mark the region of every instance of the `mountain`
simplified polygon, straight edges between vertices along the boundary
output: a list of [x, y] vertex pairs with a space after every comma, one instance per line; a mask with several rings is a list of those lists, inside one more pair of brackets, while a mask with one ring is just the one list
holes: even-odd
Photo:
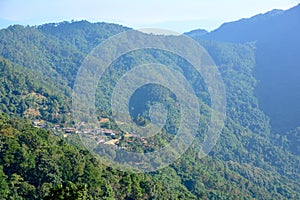
[[[195, 196], [190, 193], [186, 188], [177, 181], [174, 188], [167, 186], [165, 182], [158, 179], [147, 174], [135, 174], [117, 171], [102, 164], [91, 154], [85, 149], [68, 144], [65, 140], [56, 137], [50, 132], [46, 130], [33, 127], [30, 122], [18, 119], [12, 119], [0, 112], [0, 197], [1, 200], [12, 199], [50, 199], [54, 200], [61, 199], [141, 199], [158, 198], [163, 197], [169, 199], [177, 199], [181, 197], [188, 199], [195, 199]], [[170, 193], [163, 191], [167, 189]]]
[[[300, 160], [299, 149], [293, 140], [299, 136], [298, 129], [289, 132], [285, 138], [283, 134], [270, 134], [273, 125], [261, 108], [261, 96], [255, 96], [262, 81], [257, 77], [258, 49], [265, 50], [270, 56], [275, 54], [255, 43], [223, 42], [210, 39], [202, 39], [212, 34], [201, 31], [195, 31], [193, 37], [207, 50], [214, 60], [223, 78], [227, 101], [227, 118], [220, 138], [209, 156], [199, 160], [199, 147], [207, 129], [211, 111], [209, 93], [204, 81], [186, 60], [170, 52], [156, 51], [150, 49], [133, 51], [115, 60], [99, 81], [96, 97], [97, 117], [107, 119], [106, 128], [121, 135], [111, 137], [117, 143], [109, 144], [135, 152], [149, 152], [157, 150], [170, 142], [179, 126], [177, 99], [172, 92], [158, 85], [148, 85], [137, 90], [130, 101], [131, 116], [136, 123], [143, 125], [149, 123], [149, 107], [158, 102], [162, 103], [168, 113], [167, 123], [158, 134], [142, 141], [139, 137], [123, 136], [113, 119], [109, 106], [114, 88], [121, 76], [134, 67], [149, 63], [166, 64], [184, 75], [194, 89], [201, 108], [201, 115], [197, 137], [190, 149], [171, 165], [165, 168], [151, 173], [139, 174], [118, 171], [100, 162], [88, 152], [78, 139], [78, 134], [67, 134], [62, 137], [54, 137], [55, 131], [35, 128], [30, 124], [35, 118], [49, 121], [51, 129], [54, 122], [63, 127], [74, 126], [71, 119], [53, 121], [57, 117], [64, 119], [65, 113], [70, 111], [71, 91], [81, 62], [89, 52], [108, 37], [130, 29], [117, 24], [81, 22], [66, 22], [29, 27], [16, 25], [0, 30], [1, 81], [5, 82], [1, 88], [1, 111], [12, 115], [12, 119], [1, 113], [0, 124], [0, 178], [2, 197], [14, 199], [55, 199], [57, 195], [70, 195], [74, 193], [78, 198], [105, 199], [237, 199], [299, 199], [300, 187], [298, 183], [300, 176]], [[30, 108], [38, 110], [41, 116], [36, 116], [29, 122], [23, 119], [27, 117], [25, 111]], [[287, 49], [293, 49], [293, 44], [290, 48], [287, 43]], [[269, 14], [270, 19], [275, 14]], [[275, 15], [281, 16], [285, 13]]]
[[300, 54], [298, 50], [300, 43], [299, 37], [300, 33], [300, 4], [286, 11], [280, 10], [274, 10], [264, 14], [257, 15], [248, 19], [243, 19], [233, 22], [225, 23], [217, 29], [204, 35], [195, 35], [192, 33], [186, 33], [192, 37], [207, 40], [240, 43], [255, 43], [256, 49], [255, 55], [256, 59], [256, 66], [254, 70], [255, 77], [257, 81], [256, 93], [258, 98], [261, 109], [270, 117], [273, 133], [278, 133], [282, 134], [300, 126], [300, 106], [298, 103], [300, 100], [300, 65]]
[[41, 79], [36, 71], [15, 64], [6, 59], [0, 57], [0, 78], [1, 82], [0, 91], [0, 110], [12, 116], [21, 116], [33, 120], [42, 120], [54, 123], [67, 123], [68, 119], [67, 113], [70, 113], [70, 99], [67, 97], [70, 92], [67, 88], [63, 88], [59, 85], [54, 83], [50, 86], [45, 80]]
[[208, 31], [203, 29], [195, 29], [197, 30], [193, 30], [189, 32], [183, 34], [189, 35], [191, 37], [199, 37], [204, 35], [208, 33]]
[[225, 23], [215, 30], [210, 32], [201, 38], [212, 40], [232, 42], [238, 43], [266, 41], [276, 41], [281, 40], [286, 41], [287, 37], [286, 33], [294, 39], [295, 39], [299, 31], [300, 4], [290, 9], [285, 11], [281, 10], [273, 10], [268, 12], [264, 14], [260, 14], [247, 19], [243, 19], [233, 22]]
[[81, 61], [87, 53], [91, 51], [95, 46], [108, 37], [129, 29], [119, 25], [104, 23], [100, 23], [92, 24], [86, 21], [72, 23], [66, 22], [47, 24], [36, 27], [25, 27], [20, 25], [16, 25], [0, 30], [0, 54], [4, 58], [8, 59], [12, 62], [27, 68], [33, 69], [37, 73], [41, 73], [42, 77], [52, 83], [53, 81], [63, 86], [67, 85], [72, 86], [77, 70], [80, 67]]
[[118, 25], [103, 23], [92, 24], [86, 21], [72, 23], [66, 22], [47, 24], [41, 26], [35, 27], [16, 25], [0, 30], [0, 65], [2, 72], [0, 76], [3, 82], [1, 96], [2, 103], [1, 110], [9, 115], [13, 114], [21, 116], [30, 116], [30, 119], [45, 120], [54, 123], [66, 122], [70, 123], [70, 104], [71, 88], [82, 60], [89, 51], [97, 44], [108, 37], [128, 29]]

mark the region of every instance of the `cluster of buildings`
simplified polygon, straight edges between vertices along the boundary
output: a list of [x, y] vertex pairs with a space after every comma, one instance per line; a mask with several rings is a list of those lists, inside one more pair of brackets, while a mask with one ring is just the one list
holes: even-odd
[[[116, 131], [111, 129], [99, 127], [100, 128], [88, 128], [84, 129], [73, 127], [63, 127], [59, 124], [55, 124], [51, 127], [55, 135], [60, 136], [67, 137], [73, 134], [80, 134], [81, 136], [95, 140], [97, 144], [103, 144], [114, 145], [118, 146], [118, 145], [122, 138], [125, 138], [126, 142], [132, 142], [132, 139], [137, 136], [133, 134], [128, 133], [124, 133], [120, 131]], [[44, 121], [40, 120], [36, 120], [32, 122], [35, 127], [39, 128], [43, 128], [47, 127], [46, 123]], [[100, 125], [104, 123], [110, 122], [108, 118], [102, 118], [100, 121]], [[145, 138], [140, 138], [143, 144], [147, 146], [147, 140], [146, 142]], [[125, 148], [123, 147], [118, 147], [121, 148]]]

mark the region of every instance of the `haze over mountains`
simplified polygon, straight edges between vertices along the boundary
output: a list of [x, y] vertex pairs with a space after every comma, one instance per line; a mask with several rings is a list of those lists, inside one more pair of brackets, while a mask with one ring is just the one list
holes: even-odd
[[277, 133], [287, 131], [295, 128], [300, 125], [300, 106], [298, 102], [300, 102], [300, 59], [299, 50], [300, 42], [299, 38], [300, 32], [300, 4], [286, 11], [280, 10], [274, 10], [264, 14], [260, 14], [248, 19], [242, 19], [238, 21], [223, 24], [220, 28], [204, 35], [202, 33], [197, 35], [193, 31], [187, 34], [193, 37], [209, 40], [238, 43], [255, 43], [256, 49], [256, 65], [254, 72], [257, 82], [257, 94], [260, 106], [266, 114], [270, 117], [272, 126], [272, 131]]
[[[113, 90], [120, 77], [135, 66], [150, 63], [165, 63], [184, 74], [196, 93], [201, 109], [197, 139], [186, 153], [172, 165], [152, 173], [140, 174], [118, 171], [100, 162], [83, 147], [77, 135], [57, 132], [76, 128], [71, 116], [71, 91], [81, 62], [92, 49], [107, 38], [130, 28], [115, 24], [101, 23], [91, 23], [86, 21], [53, 23], [30, 27], [16, 25], [0, 30], [0, 199], [59, 199], [102, 199], [300, 199], [300, 145], [300, 107], [298, 103], [300, 99], [300, 38], [300, 5], [286, 11], [276, 10], [249, 18], [225, 24], [211, 33], [199, 29], [186, 33], [202, 45], [213, 58], [223, 78], [227, 101], [227, 117], [224, 128], [216, 145], [207, 158], [198, 159], [199, 147], [207, 129], [211, 110], [208, 91], [202, 78], [185, 60], [169, 52], [148, 50], [132, 52], [117, 59], [99, 81], [96, 97], [97, 116], [107, 122], [102, 126], [111, 133], [108, 142], [118, 148], [141, 153], [151, 152], [160, 149], [172, 139], [178, 127], [178, 103], [172, 92], [163, 87], [151, 84], [141, 88], [134, 94], [130, 102], [133, 121], [140, 125], [149, 123], [149, 106], [160, 101], [168, 112], [167, 123], [159, 133], [153, 137], [140, 139], [121, 132], [112, 118], [109, 106]], [[30, 123], [38, 124], [36, 129]], [[159, 159], [154, 162], [160, 164]], [[96, 138], [99, 143], [101, 138]]]

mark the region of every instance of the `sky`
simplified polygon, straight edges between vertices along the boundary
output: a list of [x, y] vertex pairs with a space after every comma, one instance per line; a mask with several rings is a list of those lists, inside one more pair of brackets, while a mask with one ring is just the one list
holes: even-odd
[[248, 18], [257, 14], [264, 13], [273, 9], [288, 9], [300, 3], [300, 0], [104, 0], [25, 0], [0, 0], [0, 28], [4, 28], [12, 24], [33, 25], [37, 25], [52, 22], [56, 22], [76, 20], [87, 20], [93, 22], [107, 22], [116, 23], [138, 29], [141, 28], [159, 28], [168, 29], [180, 33], [195, 29], [200, 29], [213, 30], [219, 27], [222, 23], [237, 20], [243, 18]]

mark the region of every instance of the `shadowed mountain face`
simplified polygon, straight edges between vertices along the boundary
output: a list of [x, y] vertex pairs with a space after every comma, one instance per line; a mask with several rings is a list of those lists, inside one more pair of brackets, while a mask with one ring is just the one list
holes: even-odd
[[255, 42], [256, 46], [256, 66], [254, 70], [255, 77], [257, 81], [256, 93], [259, 101], [260, 106], [266, 114], [270, 117], [272, 128], [272, 132], [279, 133], [285, 132], [300, 126], [300, 107], [299, 103], [300, 99], [300, 53], [299, 49], [300, 45], [300, 5], [286, 11], [278, 10], [274, 10], [264, 14], [257, 15], [249, 19], [244, 19], [234, 22], [226, 23], [216, 30], [204, 35], [199, 35], [191, 34], [192, 37], [211, 40], [239, 43]]

